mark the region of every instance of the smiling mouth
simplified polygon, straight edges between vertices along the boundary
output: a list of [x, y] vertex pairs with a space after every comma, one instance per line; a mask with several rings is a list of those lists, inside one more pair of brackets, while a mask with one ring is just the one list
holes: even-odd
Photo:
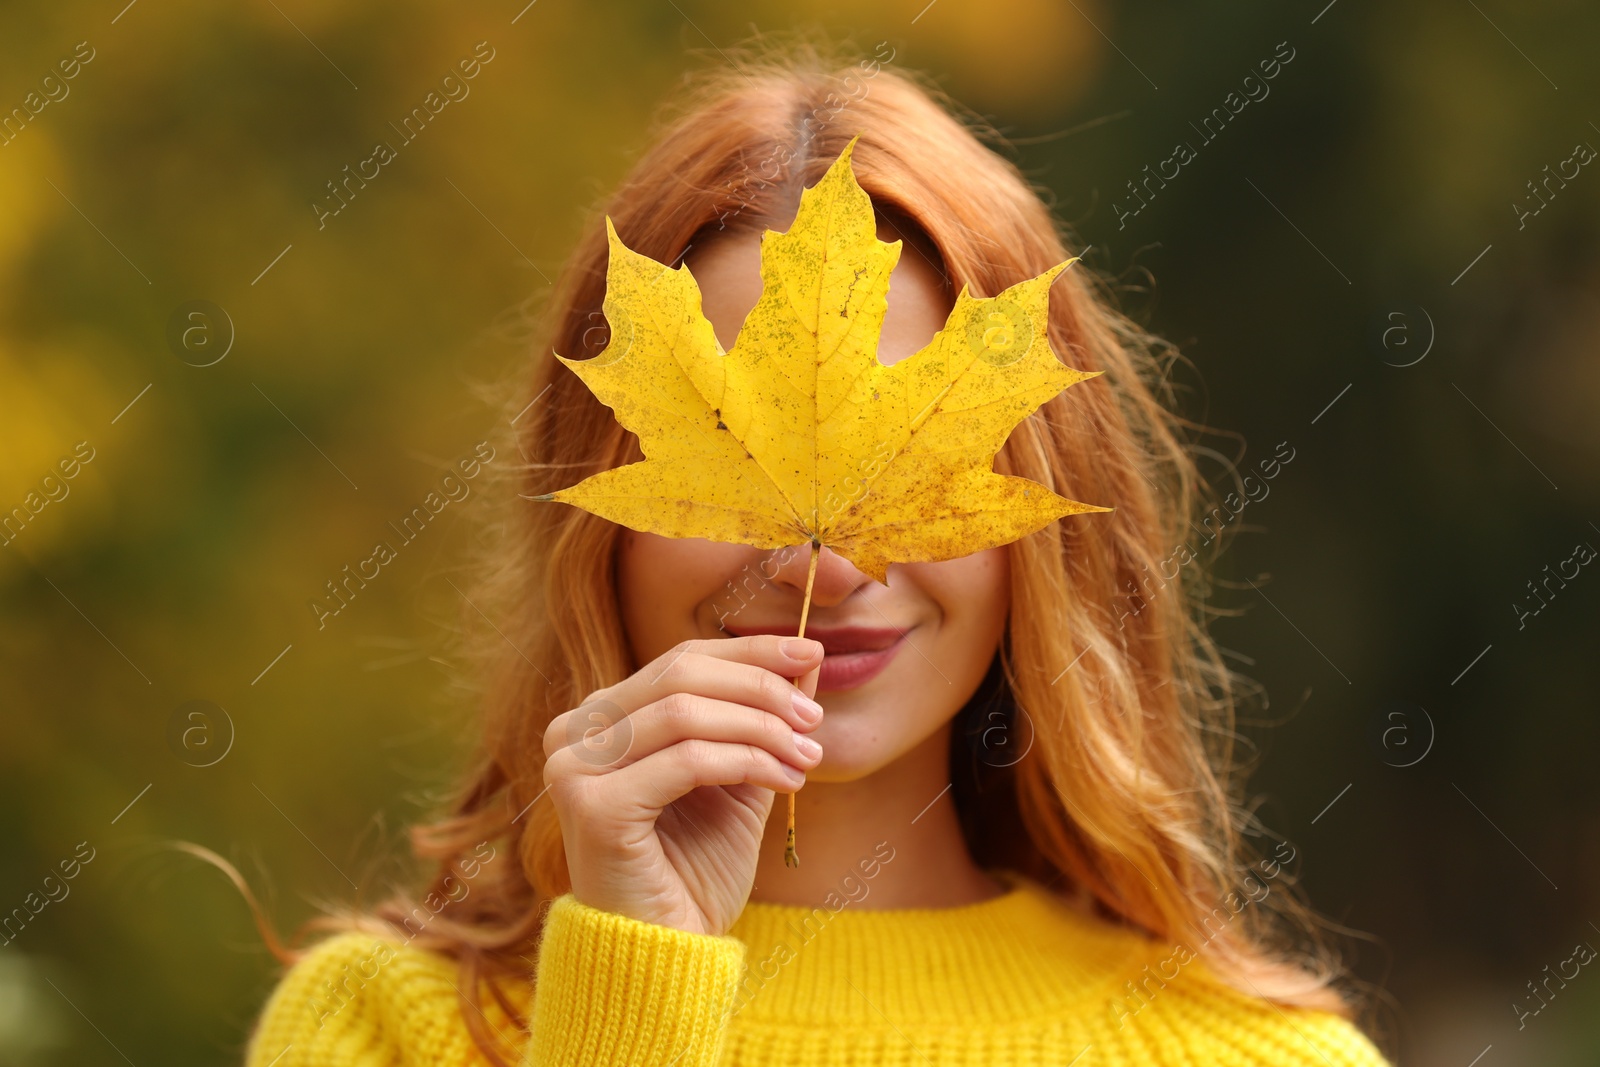
[[[882, 672], [898, 653], [905, 642], [908, 631], [879, 627], [809, 628], [805, 637], [818, 641], [824, 647], [825, 657], [819, 672], [817, 692], [846, 690], [860, 687]], [[795, 627], [725, 627], [726, 631], [737, 636], [749, 636], [759, 634], [779, 634], [792, 637]]]

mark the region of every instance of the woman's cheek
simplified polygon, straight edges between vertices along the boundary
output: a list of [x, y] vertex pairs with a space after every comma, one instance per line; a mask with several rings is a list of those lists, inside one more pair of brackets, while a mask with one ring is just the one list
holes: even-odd
[[[724, 616], [742, 604], [735, 590], [728, 590], [729, 579], [739, 576], [740, 547], [692, 539], [676, 539], [626, 530], [617, 546], [617, 577], [625, 631], [640, 663], [647, 662], [684, 640], [709, 636], [696, 615], [702, 604], [719, 605]], [[706, 617], [713, 626], [718, 613], [713, 609]]]
[[981, 676], [986, 671], [1005, 629], [1010, 599], [1009, 555], [1002, 546], [954, 560], [921, 565], [925, 569], [920, 577], [939, 610], [939, 655], [941, 662], [950, 663], [961, 676]]

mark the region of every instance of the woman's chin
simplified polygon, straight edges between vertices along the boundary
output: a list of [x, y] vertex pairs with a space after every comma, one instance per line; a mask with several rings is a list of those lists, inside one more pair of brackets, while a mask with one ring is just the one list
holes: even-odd
[[860, 702], [841, 700], [844, 694], [828, 694], [826, 715], [821, 726], [811, 734], [823, 747], [824, 754], [820, 763], [806, 774], [808, 783], [845, 783], [863, 779], [888, 767], [917, 747], [919, 740], [910, 730], [921, 725], [915, 719], [914, 707], [897, 700], [892, 707], [882, 702]]

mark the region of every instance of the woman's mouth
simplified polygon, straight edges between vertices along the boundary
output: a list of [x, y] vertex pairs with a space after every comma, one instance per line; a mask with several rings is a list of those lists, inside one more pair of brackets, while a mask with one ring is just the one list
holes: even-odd
[[819, 672], [817, 692], [853, 689], [865, 684], [884, 670], [899, 651], [905, 640], [903, 632], [892, 629], [841, 629], [812, 631], [806, 634], [824, 645], [825, 657]]
[[[805, 636], [822, 644], [825, 654], [819, 673], [817, 692], [849, 690], [862, 686], [882, 672], [901, 650], [906, 638], [906, 632], [891, 628], [841, 627], [808, 629]], [[793, 634], [793, 629], [746, 628], [724, 627], [728, 632], [743, 636], [764, 633]]]

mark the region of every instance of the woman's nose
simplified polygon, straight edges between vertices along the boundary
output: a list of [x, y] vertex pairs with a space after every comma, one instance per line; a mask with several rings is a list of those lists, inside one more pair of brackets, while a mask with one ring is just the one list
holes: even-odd
[[797, 547], [777, 550], [770, 557], [778, 564], [774, 581], [793, 588], [803, 596], [806, 590], [812, 550], [818, 552], [816, 572], [812, 585], [812, 603], [818, 606], [831, 606], [843, 602], [858, 588], [872, 579], [830, 548], [824, 547], [813, 550], [808, 544]]

